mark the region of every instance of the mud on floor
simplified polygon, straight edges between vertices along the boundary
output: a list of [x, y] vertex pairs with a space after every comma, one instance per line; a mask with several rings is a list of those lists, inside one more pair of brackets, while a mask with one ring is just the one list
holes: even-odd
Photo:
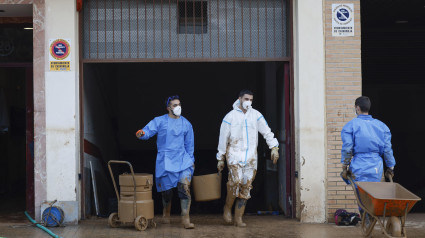
[[[158, 223], [157, 228], [148, 229], [141, 232], [135, 230], [134, 226], [130, 225], [119, 228], [109, 228], [107, 224], [107, 219], [100, 219], [94, 218], [82, 221], [78, 226], [68, 226], [61, 228], [52, 228], [51, 230], [59, 236], [69, 238], [98, 238], [121, 237], [139, 238], [140, 237], [193, 238], [228, 237], [235, 238], [244, 237], [257, 238], [271, 237], [310, 238], [338, 238], [342, 237], [347, 238], [362, 237], [361, 232], [359, 227], [340, 227], [333, 224], [303, 224], [294, 219], [288, 219], [282, 216], [246, 216], [244, 220], [248, 226], [247, 228], [240, 228], [229, 225], [225, 225], [221, 215], [192, 215], [191, 220], [197, 227], [193, 230], [184, 230], [180, 222], [180, 217], [175, 215], [171, 219], [171, 224], [167, 225], [159, 224], [160, 220], [160, 215], [155, 219]], [[22, 224], [29, 224], [29, 222], [22, 223], [4, 223], [3, 221], [0, 225], [0, 237], [19, 237], [48, 238], [49, 236], [38, 228], [32, 227], [23, 227]], [[425, 237], [425, 214], [413, 214], [408, 217], [407, 226], [407, 233], [409, 238], [414, 238]], [[385, 237], [380, 230], [379, 226], [376, 226], [373, 234], [375, 238]], [[13, 225], [21, 225], [13, 229]]]

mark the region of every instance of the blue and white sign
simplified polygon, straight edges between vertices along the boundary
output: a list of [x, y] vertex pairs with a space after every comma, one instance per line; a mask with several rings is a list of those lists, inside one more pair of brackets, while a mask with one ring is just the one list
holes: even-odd
[[350, 3], [351, 4], [332, 4], [332, 36], [354, 36], [354, 4]]

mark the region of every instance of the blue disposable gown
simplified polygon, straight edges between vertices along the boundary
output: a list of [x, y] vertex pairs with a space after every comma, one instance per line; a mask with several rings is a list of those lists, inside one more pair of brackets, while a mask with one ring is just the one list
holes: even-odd
[[183, 181], [190, 182], [194, 171], [194, 136], [192, 126], [188, 120], [181, 116], [177, 119], [170, 118], [167, 114], [156, 118], [155, 118], [146, 125], [143, 129], [145, 135], [139, 138], [142, 140], [146, 140], [157, 134], [157, 148], [158, 150], [156, 162], [156, 174], [155, 172], [157, 192], [161, 192], [176, 187], [178, 182]]
[[341, 163], [346, 164], [350, 164], [349, 170], [351, 171], [354, 181], [381, 182], [383, 170], [383, 158], [387, 167], [393, 167], [396, 163], [393, 154], [391, 143], [391, 133], [388, 127], [382, 122], [376, 119], [373, 119], [371, 115], [359, 115], [358, 117], [353, 119], [344, 126], [341, 132], [341, 136], [343, 144], [341, 152], [342, 156]]

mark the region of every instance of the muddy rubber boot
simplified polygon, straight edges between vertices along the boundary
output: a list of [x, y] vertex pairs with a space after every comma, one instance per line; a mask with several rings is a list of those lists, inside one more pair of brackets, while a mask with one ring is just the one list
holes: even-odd
[[196, 226], [192, 223], [190, 223], [190, 219], [189, 214], [190, 210], [191, 200], [189, 199], [180, 199], [181, 203], [181, 208], [182, 224], [183, 224], [185, 229], [194, 229], [195, 227]]
[[232, 210], [233, 204], [235, 200], [235, 197], [229, 185], [227, 185], [227, 193], [225, 205], [223, 209], [223, 217], [225, 222], [228, 223], [232, 223]]
[[163, 214], [162, 223], [165, 224], [170, 224], [171, 222], [170, 223], [171, 207], [171, 201], [170, 201], [167, 203], [163, 202]]
[[239, 198], [236, 200], [235, 209], [235, 220], [234, 225], [240, 227], [246, 227], [246, 225], [242, 220], [242, 216], [243, 216], [247, 201], [248, 200]]
[[171, 207], [173, 194], [173, 192], [170, 188], [170, 190], [168, 190], [161, 192], [162, 196], [163, 212], [163, 216], [161, 222], [164, 224], [170, 224]]

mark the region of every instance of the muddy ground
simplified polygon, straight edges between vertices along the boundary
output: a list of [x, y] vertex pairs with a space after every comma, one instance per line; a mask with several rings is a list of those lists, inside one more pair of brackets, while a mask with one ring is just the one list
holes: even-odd
[[[50, 228], [53, 232], [62, 237], [71, 238], [94, 238], [127, 237], [132, 238], [147, 237], [158, 238], [162, 237], [171, 238], [198, 238], [227, 237], [231, 238], [246, 237], [255, 238], [274, 237], [305, 238], [341, 238], [362, 237], [361, 232], [359, 227], [343, 227], [332, 224], [304, 224], [294, 219], [289, 219], [282, 216], [246, 216], [244, 220], [248, 226], [247, 228], [240, 228], [229, 225], [224, 225], [221, 215], [194, 215], [191, 220], [197, 227], [193, 230], [184, 230], [181, 225], [179, 216], [173, 216], [169, 225], [159, 224], [159, 218], [157, 228], [148, 229], [145, 231], [136, 231], [132, 225], [119, 228], [109, 228], [107, 224], [107, 219], [101, 218], [94, 218], [81, 221], [78, 226], [69, 226], [58, 228]], [[23, 220], [19, 216], [14, 220], [5, 221], [0, 219], [0, 237], [19, 237], [48, 238], [49, 236], [41, 230], [32, 226], [28, 226], [29, 222]], [[409, 214], [407, 225], [407, 233], [409, 238], [414, 238], [425, 237], [425, 214]], [[380, 230], [380, 226], [376, 225], [374, 233], [374, 238], [385, 237]]]

